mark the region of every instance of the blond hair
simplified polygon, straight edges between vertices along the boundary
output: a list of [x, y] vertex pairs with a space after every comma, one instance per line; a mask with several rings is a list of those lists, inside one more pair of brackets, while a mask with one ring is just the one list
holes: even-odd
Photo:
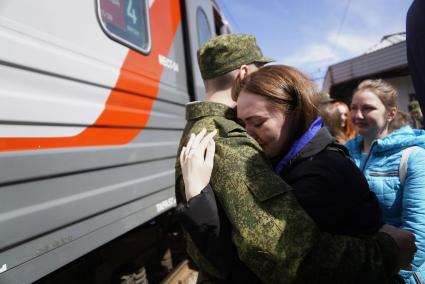
[[361, 91], [368, 90], [375, 94], [378, 97], [385, 107], [388, 110], [394, 107], [397, 108], [397, 95], [398, 97], [397, 91], [391, 84], [381, 79], [377, 79], [373, 80], [369, 79], [361, 82], [355, 91], [355, 93]]

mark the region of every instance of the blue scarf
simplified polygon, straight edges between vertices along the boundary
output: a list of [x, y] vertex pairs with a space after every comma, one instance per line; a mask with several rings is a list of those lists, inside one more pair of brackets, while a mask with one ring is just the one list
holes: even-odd
[[275, 173], [280, 174], [280, 173], [286, 165], [304, 146], [313, 138], [322, 127], [323, 125], [321, 116], [318, 116], [315, 121], [311, 124], [309, 128], [300, 138], [296, 140], [289, 151], [281, 160], [277, 165], [275, 168]]

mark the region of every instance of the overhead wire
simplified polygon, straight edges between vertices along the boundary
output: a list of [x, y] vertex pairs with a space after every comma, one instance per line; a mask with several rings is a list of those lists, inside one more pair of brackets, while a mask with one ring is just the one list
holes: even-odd
[[[351, 0], [347, 0], [343, 15], [342, 16], [341, 20], [338, 27], [334, 45], [332, 47], [332, 54], [333, 52], [334, 54], [337, 44], [338, 46], [340, 33], [345, 22], [351, 4]], [[329, 59], [325, 61], [328, 62], [332, 61]], [[327, 75], [323, 75], [323, 78], [327, 77], [325, 76]], [[317, 77], [317, 79], [319, 79], [320, 80], [322, 78]], [[316, 81], [316, 78], [315, 79]]]
[[220, 8], [224, 8], [224, 9], [226, 13], [226, 18], [230, 19], [230, 20], [234, 25], [236, 29], [236, 31], [241, 31], [240, 27], [238, 23], [235, 19], [227, 6], [224, 1], [220, 0], [218, 0]]
[[338, 44], [339, 40], [340, 33], [347, 16], [348, 12], [351, 2], [351, 0], [347, 0], [345, 9], [342, 17], [338, 28], [335, 43], [336, 41], [336, 45]]

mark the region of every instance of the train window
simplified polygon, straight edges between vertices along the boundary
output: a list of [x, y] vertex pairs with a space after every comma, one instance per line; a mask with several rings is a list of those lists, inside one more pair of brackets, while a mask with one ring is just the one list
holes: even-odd
[[150, 50], [151, 44], [149, 24], [149, 11], [148, 0], [97, 0], [98, 15], [100, 20], [101, 25], [105, 33], [114, 40], [139, 51], [142, 53], [147, 54]]
[[197, 12], [197, 24], [198, 38], [198, 42], [199, 46], [202, 46], [206, 41], [212, 37], [210, 26], [208, 19], [205, 13], [202, 8], [198, 7]]

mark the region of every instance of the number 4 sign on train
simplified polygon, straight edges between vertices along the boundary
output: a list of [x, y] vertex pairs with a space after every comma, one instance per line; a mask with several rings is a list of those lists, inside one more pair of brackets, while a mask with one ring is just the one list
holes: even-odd
[[106, 25], [108, 30], [117, 35], [123, 38], [129, 39], [130, 44], [139, 45], [140, 43], [145, 41], [145, 32], [147, 28], [144, 20], [142, 20], [142, 15], [144, 15], [144, 9], [146, 9], [145, 1], [125, 0], [100, 0], [101, 14], [102, 19]]

